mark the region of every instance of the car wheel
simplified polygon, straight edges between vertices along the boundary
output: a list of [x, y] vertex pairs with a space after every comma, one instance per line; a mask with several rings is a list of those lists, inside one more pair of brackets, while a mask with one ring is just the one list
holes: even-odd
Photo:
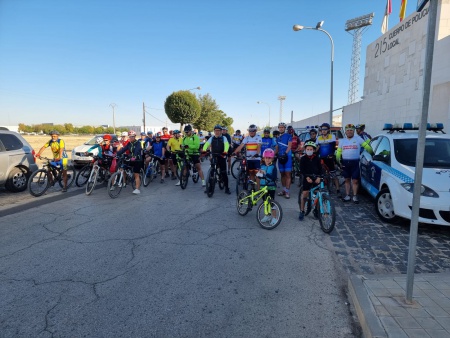
[[10, 172], [7, 180], [5, 184], [5, 187], [8, 191], [13, 192], [21, 192], [27, 189], [27, 185], [29, 176], [27, 170], [23, 168], [14, 167]]
[[384, 221], [389, 223], [393, 223], [398, 221], [399, 217], [395, 215], [394, 209], [394, 205], [392, 199], [389, 189], [385, 188], [378, 193], [375, 199], [375, 205], [376, 211], [379, 217]]

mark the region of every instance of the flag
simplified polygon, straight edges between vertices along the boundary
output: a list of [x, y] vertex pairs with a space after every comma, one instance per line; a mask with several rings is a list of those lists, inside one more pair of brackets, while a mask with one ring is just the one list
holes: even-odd
[[404, 19], [406, 12], [407, 0], [402, 0], [400, 10], [399, 16], [400, 18], [400, 22]]
[[391, 15], [392, 9], [392, 5], [391, 0], [387, 0], [386, 8], [381, 29], [381, 31], [383, 34], [387, 32], [388, 28], [388, 20], [390, 13]]

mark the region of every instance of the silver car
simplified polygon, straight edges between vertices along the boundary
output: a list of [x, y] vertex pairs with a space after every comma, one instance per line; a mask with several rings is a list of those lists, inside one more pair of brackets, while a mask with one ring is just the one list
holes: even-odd
[[39, 169], [35, 161], [35, 152], [28, 142], [19, 134], [15, 132], [3, 130], [0, 130], [0, 186], [4, 186], [9, 192], [20, 192], [26, 190], [29, 176], [35, 171]]

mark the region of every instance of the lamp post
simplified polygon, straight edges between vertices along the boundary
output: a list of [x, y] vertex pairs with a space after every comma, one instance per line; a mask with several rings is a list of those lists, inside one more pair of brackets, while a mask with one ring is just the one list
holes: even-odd
[[332, 126], [333, 103], [333, 74], [334, 52], [334, 43], [332, 38], [330, 34], [325, 30], [321, 28], [324, 22], [325, 21], [321, 21], [317, 23], [316, 27], [307, 27], [299, 25], [294, 25], [293, 28], [294, 31], [299, 31], [305, 29], [310, 29], [320, 31], [324, 33], [329, 37], [331, 44], [331, 75], [330, 94], [330, 113], [329, 120], [330, 126]]
[[194, 89], [199, 90], [202, 88], [199, 86], [194, 88], [188, 89], [187, 90], [187, 91], [196, 90]]
[[112, 103], [108, 106], [112, 107], [113, 113], [113, 124], [114, 134], [116, 133], [115, 124], [115, 112], [114, 110], [117, 105], [114, 103]]
[[266, 102], [258, 101], [255, 103], [259, 104], [263, 103], [268, 105], [266, 106], [269, 107], [269, 128], [270, 126], [270, 105]]

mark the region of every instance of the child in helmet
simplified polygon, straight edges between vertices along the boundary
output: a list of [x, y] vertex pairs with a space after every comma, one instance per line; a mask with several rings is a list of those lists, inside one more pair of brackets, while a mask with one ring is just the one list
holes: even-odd
[[[303, 175], [303, 193], [301, 189], [298, 197], [299, 208], [300, 206], [299, 220], [303, 222], [305, 211], [305, 201], [308, 197], [310, 189], [320, 183], [320, 175], [322, 175], [322, 167], [320, 158], [316, 155], [317, 143], [310, 141], [305, 143], [305, 155], [301, 157], [300, 164], [301, 171]], [[315, 218], [316, 216], [315, 212], [314, 214]]]
[[[263, 153], [263, 157], [261, 166], [256, 176], [258, 179], [258, 188], [267, 186], [270, 195], [272, 199], [275, 199], [276, 183], [277, 175], [277, 171], [276, 167], [273, 162], [275, 156], [275, 152], [270, 148], [266, 148]], [[278, 215], [276, 215], [276, 210], [272, 210], [272, 215], [270, 216], [267, 215], [263, 217], [262, 222], [269, 222], [270, 220], [271, 225], [276, 224], [278, 219]]]

